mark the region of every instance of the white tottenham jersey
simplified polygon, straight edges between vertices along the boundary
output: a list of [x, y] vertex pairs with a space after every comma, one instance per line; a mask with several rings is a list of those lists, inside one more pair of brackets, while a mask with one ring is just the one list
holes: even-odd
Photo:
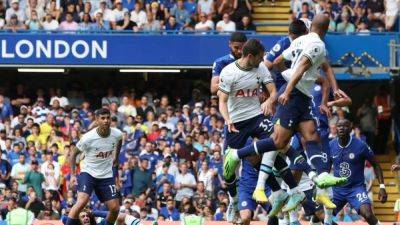
[[303, 56], [308, 58], [312, 65], [303, 75], [301, 79], [296, 86], [296, 88], [306, 95], [310, 97], [312, 96], [312, 89], [319, 74], [318, 71], [321, 64], [325, 61], [326, 53], [325, 44], [316, 33], [309, 33], [298, 38], [291, 42], [290, 47], [283, 52], [282, 55], [286, 60], [292, 61], [291, 68], [282, 72], [284, 79], [289, 82], [292, 78], [293, 74], [299, 65], [299, 61]]
[[[297, 186], [297, 189], [304, 192], [305, 191], [312, 190], [314, 187], [314, 182], [308, 177], [306, 173], [305, 174], [303, 171], [302, 176]], [[281, 188], [284, 190], [289, 190], [289, 188], [287, 184], [282, 180], [281, 181]], [[291, 163], [288, 157], [286, 159], [287, 164], [290, 165]]]
[[219, 90], [229, 95], [228, 100], [228, 112], [233, 123], [243, 121], [252, 118], [261, 114], [261, 108], [258, 95], [259, 93], [261, 83], [267, 84], [273, 82], [270, 72], [263, 62], [261, 62], [258, 68], [254, 68], [250, 70], [245, 70], [238, 65], [236, 61], [226, 66], [221, 72], [220, 77]]
[[81, 172], [85, 172], [98, 179], [110, 178], [113, 177], [112, 167], [115, 156], [115, 152], [117, 148], [118, 143], [122, 138], [122, 132], [115, 128], [111, 128], [110, 136], [103, 138], [97, 133], [97, 129], [93, 129], [82, 136], [76, 146], [79, 150], [83, 152], [85, 157], [84, 158], [82, 164]]

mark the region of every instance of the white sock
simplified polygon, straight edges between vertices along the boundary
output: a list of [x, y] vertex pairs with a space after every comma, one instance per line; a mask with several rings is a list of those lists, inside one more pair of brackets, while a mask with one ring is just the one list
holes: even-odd
[[261, 165], [261, 169], [258, 177], [256, 189], [265, 189], [266, 180], [268, 179], [269, 175], [269, 173], [264, 169], [271, 170], [270, 173], [272, 173], [272, 169], [274, 165], [275, 160], [278, 153], [277, 151], [273, 151], [271, 152], [267, 152], [263, 154]]
[[299, 217], [298, 213], [299, 209], [299, 207], [297, 208], [296, 209], [289, 212], [290, 223], [298, 222]]
[[333, 210], [331, 209], [327, 209], [324, 205], [324, 213], [325, 215], [324, 220], [324, 224], [332, 224], [333, 212]]
[[237, 150], [233, 150], [232, 152], [232, 156], [235, 160], [239, 160], [239, 156], [238, 155]]
[[283, 217], [284, 218], [278, 217], [278, 224], [281, 225], [288, 225], [290, 224], [289, 217], [289, 216], [286, 212]]
[[311, 180], [315, 182], [315, 180], [317, 177], [317, 173], [315, 171], [311, 171], [308, 175]]
[[381, 225], [380, 221], [378, 220], [377, 224], [375, 225]]

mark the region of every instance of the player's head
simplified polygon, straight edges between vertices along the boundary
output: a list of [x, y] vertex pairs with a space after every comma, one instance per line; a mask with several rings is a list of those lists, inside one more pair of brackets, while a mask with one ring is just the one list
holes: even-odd
[[111, 115], [110, 110], [105, 108], [101, 108], [101, 109], [96, 110], [95, 114], [96, 118], [96, 121], [99, 127], [110, 127], [111, 121]]
[[299, 37], [308, 33], [308, 31], [306, 26], [304, 22], [296, 19], [291, 22], [289, 26], [289, 37], [293, 40], [294, 40]]
[[248, 66], [252, 68], [258, 68], [259, 65], [263, 60], [264, 53], [265, 49], [261, 42], [259, 40], [255, 39], [250, 39], [244, 44], [243, 49], [243, 54], [242, 58], [246, 59], [247, 61]]
[[242, 55], [242, 48], [244, 44], [247, 40], [247, 38], [245, 34], [241, 32], [233, 32], [230, 38], [229, 45], [229, 46], [231, 50], [231, 54], [237, 59], [239, 59]]
[[89, 211], [87, 210], [85, 210], [80, 213], [79, 214], [79, 220], [81, 225], [91, 225], [91, 215]]
[[351, 131], [351, 122], [347, 119], [339, 119], [336, 124], [337, 128], [337, 132], [339, 139], [347, 138], [350, 135]]
[[327, 15], [323, 14], [319, 14], [314, 17], [314, 18], [311, 25], [311, 32], [315, 32], [316, 33], [322, 38], [326, 35], [327, 32], [329, 27], [330, 19]]

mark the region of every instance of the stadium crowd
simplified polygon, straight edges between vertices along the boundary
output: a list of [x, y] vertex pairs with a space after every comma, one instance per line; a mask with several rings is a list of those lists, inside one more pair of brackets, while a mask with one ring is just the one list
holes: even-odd
[[54, 30], [67, 31], [108, 30], [129, 30], [134, 32], [143, 31], [159, 31], [166, 30], [172, 31], [189, 30], [204, 31], [215, 30], [219, 32], [229, 32], [237, 30], [255, 30], [255, 26], [251, 21], [250, 13], [252, 9], [250, 0], [201, 0], [197, 1], [191, 0], [162, 0], [158, 1], [154, 0], [139, 1], [133, 0], [89, 0], [85, 1], [79, 0], [8, 0], [6, 1], [0, 0], [0, 29], [15, 31], [28, 29], [35, 30], [56, 31]]
[[[119, 160], [120, 168], [119, 172], [120, 188], [123, 197], [121, 211], [145, 220], [165, 220], [178, 221], [184, 213], [195, 212], [208, 220], [225, 220], [228, 200], [222, 175], [222, 151], [224, 139], [224, 122], [218, 111], [218, 98], [214, 96], [205, 96], [197, 89], [193, 89], [191, 100], [184, 104], [172, 102], [170, 97], [148, 92], [138, 98], [132, 98], [135, 93], [129, 89], [117, 94], [110, 88], [105, 96], [101, 98], [101, 106], [109, 108], [112, 113], [112, 126], [123, 130], [123, 143]], [[51, 89], [46, 93], [43, 89], [39, 89], [31, 96], [23, 85], [18, 85], [14, 95], [7, 95], [3, 88], [0, 88], [0, 158], [0, 213], [3, 220], [10, 219], [7, 215], [22, 201], [24, 206], [38, 219], [61, 219], [65, 221], [68, 212], [76, 200], [77, 181], [71, 178], [70, 160], [71, 148], [78, 142], [79, 138], [93, 126], [94, 116], [92, 102], [85, 100], [82, 94], [74, 94], [66, 97], [60, 89]], [[91, 210], [107, 210], [93, 194], [90, 204]], [[266, 220], [266, 211], [260, 206], [254, 216], [254, 220]], [[346, 218], [359, 218], [351, 213], [351, 209], [346, 209], [342, 215]], [[345, 111], [338, 109], [334, 115], [341, 118]], [[372, 184], [373, 176], [370, 174], [368, 183]], [[330, 138], [335, 137], [334, 126]], [[361, 137], [361, 132], [355, 132], [356, 136]]]
[[328, 15], [331, 19], [329, 29], [332, 32], [341, 32], [350, 33], [354, 32], [367, 33], [374, 31], [382, 32], [385, 31], [394, 31], [399, 30], [394, 27], [396, 26], [399, 8], [399, 2], [396, 0], [332, 0], [334, 1], [326, 0], [291, 0], [291, 6], [293, 13], [293, 17], [300, 18], [307, 18], [311, 20], [316, 14], [320, 14], [322, 13]]

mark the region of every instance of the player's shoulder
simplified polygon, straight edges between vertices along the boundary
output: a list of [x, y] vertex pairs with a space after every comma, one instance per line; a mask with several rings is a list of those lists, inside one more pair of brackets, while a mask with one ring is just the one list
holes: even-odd
[[338, 140], [339, 139], [336, 138], [332, 139], [329, 143], [329, 144], [331, 148], [335, 146], [338, 146]]
[[223, 74], [227, 75], [231, 75], [235, 73], [235, 70], [236, 72], [238, 68], [237, 67], [235, 63], [236, 62], [232, 62], [230, 63], [223, 68], [221, 72], [221, 76]]
[[97, 132], [96, 128], [94, 128], [90, 130], [89, 131], [82, 135], [81, 139], [90, 139], [95, 138], [99, 136]]
[[223, 56], [215, 60], [213, 64], [213, 70], [212, 72], [213, 76], [217, 76], [221, 74], [218, 73], [221, 73], [224, 67], [225, 67], [232, 62], [236, 61], [235, 60], [234, 57], [230, 54]]
[[111, 135], [115, 137], [119, 137], [118, 138], [122, 136], [122, 131], [117, 128], [111, 127]]
[[215, 63], [226, 63], [228, 64], [234, 61], [235, 59], [232, 54], [229, 54], [225, 55], [216, 59], [214, 62]]

